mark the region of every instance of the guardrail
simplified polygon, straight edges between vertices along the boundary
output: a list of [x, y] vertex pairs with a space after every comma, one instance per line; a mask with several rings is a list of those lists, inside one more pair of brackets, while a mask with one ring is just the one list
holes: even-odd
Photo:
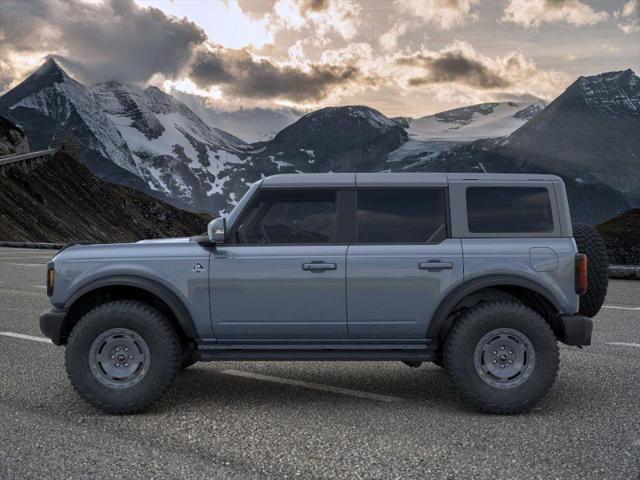
[[57, 150], [55, 149], [48, 149], [44, 150], [22, 154], [14, 155], [9, 155], [0, 157], [0, 171], [3, 172], [6, 167], [19, 163], [29, 163], [33, 161], [38, 161], [46, 158], [50, 158], [54, 155]]

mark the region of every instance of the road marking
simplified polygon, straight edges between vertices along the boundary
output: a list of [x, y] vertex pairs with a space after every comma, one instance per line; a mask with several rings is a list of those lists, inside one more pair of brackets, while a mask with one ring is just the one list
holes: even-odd
[[0, 335], [4, 336], [9, 337], [27, 340], [46, 343], [52, 344], [51, 343], [50, 339], [43, 337], [34, 336], [22, 334], [11, 332], [0, 332]]
[[608, 342], [607, 345], [622, 346], [631, 347], [640, 348], [640, 344], [635, 343], [615, 342]]
[[616, 309], [629, 310], [636, 311], [640, 310], [640, 307], [633, 307], [621, 306], [607, 305], [603, 305], [602, 309], [603, 308], [608, 309]]
[[41, 259], [51, 260], [53, 257], [49, 257], [29, 256], [8, 257], [2, 256], [0, 254], [0, 261], [11, 260], [24, 260]]
[[34, 286], [32, 287], [34, 288], [45, 289], [48, 287], [46, 286], [40, 285], [36, 285]]
[[8, 265], [18, 266], [33, 267], [46, 267], [46, 264], [42, 263], [28, 263], [30, 264], [24, 263], [8, 263]]
[[390, 402], [401, 401], [402, 399], [395, 397], [377, 394], [355, 390], [321, 384], [307, 382], [285, 378], [265, 375], [254, 373], [235, 370], [222, 370], [221, 373], [241, 377], [265, 381], [275, 383], [301, 387], [328, 392], [341, 394], [385, 402]]

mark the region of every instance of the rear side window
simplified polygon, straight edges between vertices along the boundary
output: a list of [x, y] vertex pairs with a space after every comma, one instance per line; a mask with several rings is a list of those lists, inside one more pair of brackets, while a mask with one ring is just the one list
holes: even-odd
[[237, 242], [241, 244], [317, 244], [330, 243], [334, 235], [334, 229], [336, 205], [336, 191], [270, 191], [261, 191], [258, 198], [249, 210], [237, 230]]
[[360, 189], [357, 194], [357, 237], [358, 243], [434, 243], [442, 241], [446, 236], [446, 225], [444, 189]]
[[543, 187], [469, 187], [466, 191], [468, 225], [470, 233], [542, 233], [554, 231], [553, 218], [548, 190]]

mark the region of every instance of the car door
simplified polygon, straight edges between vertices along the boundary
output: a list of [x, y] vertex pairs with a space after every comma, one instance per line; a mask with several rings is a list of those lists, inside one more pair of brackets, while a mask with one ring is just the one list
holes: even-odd
[[338, 191], [329, 189], [285, 190], [261, 190], [230, 232], [230, 244], [218, 245], [212, 255], [211, 306], [214, 334], [221, 339], [304, 339], [345, 338], [347, 334], [346, 319], [345, 271], [347, 243], [337, 244]]
[[353, 338], [406, 339], [424, 338], [430, 320], [445, 292], [463, 280], [463, 263], [460, 239], [448, 238], [446, 188], [375, 188], [357, 189], [356, 242], [349, 247], [347, 255], [347, 291], [349, 336]]

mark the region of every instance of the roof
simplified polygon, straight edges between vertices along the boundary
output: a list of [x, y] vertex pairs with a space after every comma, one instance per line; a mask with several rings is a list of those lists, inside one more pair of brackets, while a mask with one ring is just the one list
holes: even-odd
[[410, 187], [447, 186], [449, 181], [461, 181], [472, 180], [492, 182], [499, 181], [529, 181], [533, 180], [552, 181], [560, 180], [558, 176], [551, 175], [529, 174], [466, 173], [426, 173], [418, 172], [412, 173], [322, 173], [282, 174], [270, 176], [263, 179], [261, 188], [345, 188], [358, 186], [365, 187], [401, 186]]

